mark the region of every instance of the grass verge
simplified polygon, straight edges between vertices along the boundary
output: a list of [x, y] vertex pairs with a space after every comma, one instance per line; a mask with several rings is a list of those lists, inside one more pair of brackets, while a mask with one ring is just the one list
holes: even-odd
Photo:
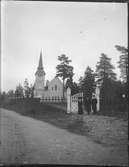
[[100, 144], [104, 144], [105, 146], [114, 145], [126, 145], [128, 140], [128, 125], [127, 120], [120, 119], [117, 117], [113, 117], [113, 115], [110, 115], [110, 117], [105, 115], [105, 116], [100, 113], [96, 115], [89, 115], [83, 114], [85, 115], [70, 114], [66, 114], [66, 105], [64, 104], [58, 104], [40, 103], [37, 101], [27, 99], [29, 100], [22, 100], [12, 101], [7, 104], [3, 105], [3, 108], [13, 110], [18, 113], [27, 116], [32, 117], [32, 118], [46, 122], [58, 127], [59, 128], [65, 129], [72, 133], [77, 133], [75, 134], [86, 136], [98, 143]]

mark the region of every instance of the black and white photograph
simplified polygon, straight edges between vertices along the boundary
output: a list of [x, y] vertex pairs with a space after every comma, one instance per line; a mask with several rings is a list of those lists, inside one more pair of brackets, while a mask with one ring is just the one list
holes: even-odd
[[92, 165], [97, 166], [128, 166], [128, 78], [128, 3], [116, 2], [104, 2], [48, 1], [20, 1], [6, 0], [0, 2], [1, 10], [1, 58], [0, 66], [1, 70], [0, 91], [0, 166], [13, 165], [36, 165], [40, 164], [47, 165], [84, 165], [88, 166]]

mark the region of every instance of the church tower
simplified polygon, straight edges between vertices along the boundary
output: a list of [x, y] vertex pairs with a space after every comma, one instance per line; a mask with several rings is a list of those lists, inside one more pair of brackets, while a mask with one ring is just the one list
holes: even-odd
[[44, 89], [45, 84], [44, 86], [45, 80], [45, 72], [43, 67], [42, 58], [42, 49], [40, 53], [39, 64], [37, 70], [35, 74], [35, 78], [34, 91], [34, 97], [42, 98]]

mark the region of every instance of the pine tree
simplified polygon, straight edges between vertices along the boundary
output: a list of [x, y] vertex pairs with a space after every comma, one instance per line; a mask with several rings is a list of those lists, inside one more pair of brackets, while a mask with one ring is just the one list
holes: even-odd
[[30, 97], [33, 98], [34, 96], [34, 87], [31, 83], [30, 88]]
[[86, 97], [90, 97], [91, 99], [92, 94], [94, 91], [95, 86], [95, 82], [94, 73], [92, 69], [88, 66], [86, 69], [85, 74], [84, 72], [84, 77], [82, 83], [82, 88], [84, 93]]
[[26, 78], [24, 82], [24, 87], [25, 97], [28, 98], [30, 97], [30, 91], [28, 79]]
[[78, 85], [80, 93], [81, 92], [83, 91], [82, 88], [83, 81], [83, 77], [81, 76], [79, 79], [79, 84]]
[[71, 88], [71, 95], [73, 95], [79, 92], [79, 88], [76, 82], [73, 82], [73, 78], [71, 77], [69, 78], [68, 78], [66, 82], [66, 87], [65, 85], [66, 89], [69, 87]]
[[57, 77], [61, 77], [63, 81], [63, 100], [64, 98], [64, 87], [65, 79], [68, 78], [72, 78], [74, 74], [73, 71], [73, 67], [70, 65], [69, 64], [71, 61], [67, 56], [63, 54], [64, 55], [58, 56], [58, 60], [60, 61], [60, 64], [56, 66], [56, 71], [57, 69], [56, 75]]
[[102, 83], [100, 95], [101, 97], [103, 106], [105, 107], [105, 105], [109, 102], [107, 101], [111, 101], [111, 95], [113, 90], [112, 88], [112, 84], [113, 82], [111, 81], [116, 81], [116, 74], [112, 71], [114, 70], [114, 66], [111, 63], [111, 58], [109, 58], [106, 54], [102, 53], [100, 59], [99, 63], [98, 61], [96, 67], [96, 72], [98, 80], [98, 81]]
[[120, 78], [122, 79], [125, 91], [124, 90], [124, 95], [125, 93], [127, 100], [128, 98], [128, 83], [129, 79], [128, 72], [128, 49], [122, 46], [116, 45], [115, 44], [115, 48], [121, 53], [118, 64], [120, 65], [118, 66], [120, 69], [121, 74]]
[[17, 87], [16, 85], [15, 96], [18, 98], [23, 98], [24, 97], [23, 88], [21, 84], [20, 83]]
[[116, 80], [116, 74], [113, 72], [114, 68], [114, 67], [111, 63], [111, 58], [108, 58], [106, 54], [102, 53], [100, 59], [100, 60], [101, 61], [97, 62], [96, 69], [97, 77], [104, 82], [104, 80], [109, 78], [113, 80]]
[[80, 80], [80, 86], [84, 96], [84, 101], [85, 101], [87, 97], [91, 98], [93, 93], [95, 89], [95, 75], [93, 70], [88, 66], [86, 69], [85, 74], [84, 72], [84, 77], [81, 77]]
[[13, 90], [9, 90], [7, 93], [8, 97], [10, 98], [14, 98], [15, 96], [14, 91]]
[[115, 44], [116, 49], [120, 52], [121, 52], [120, 58], [118, 64], [120, 65], [118, 67], [120, 68], [121, 76], [121, 77], [124, 82], [127, 82], [128, 76], [128, 49], [122, 46], [116, 45]]

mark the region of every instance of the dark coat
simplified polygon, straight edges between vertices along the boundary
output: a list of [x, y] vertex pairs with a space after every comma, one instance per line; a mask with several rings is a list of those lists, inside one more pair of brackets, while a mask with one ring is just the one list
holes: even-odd
[[93, 98], [91, 104], [92, 102], [92, 106], [96, 106], [97, 103], [97, 99], [95, 98]]
[[89, 107], [91, 106], [91, 99], [89, 98], [88, 97], [85, 101], [86, 106]]
[[97, 108], [96, 104], [97, 106], [97, 100], [98, 99], [94, 98], [92, 100], [92, 108], [94, 113], [96, 113]]

